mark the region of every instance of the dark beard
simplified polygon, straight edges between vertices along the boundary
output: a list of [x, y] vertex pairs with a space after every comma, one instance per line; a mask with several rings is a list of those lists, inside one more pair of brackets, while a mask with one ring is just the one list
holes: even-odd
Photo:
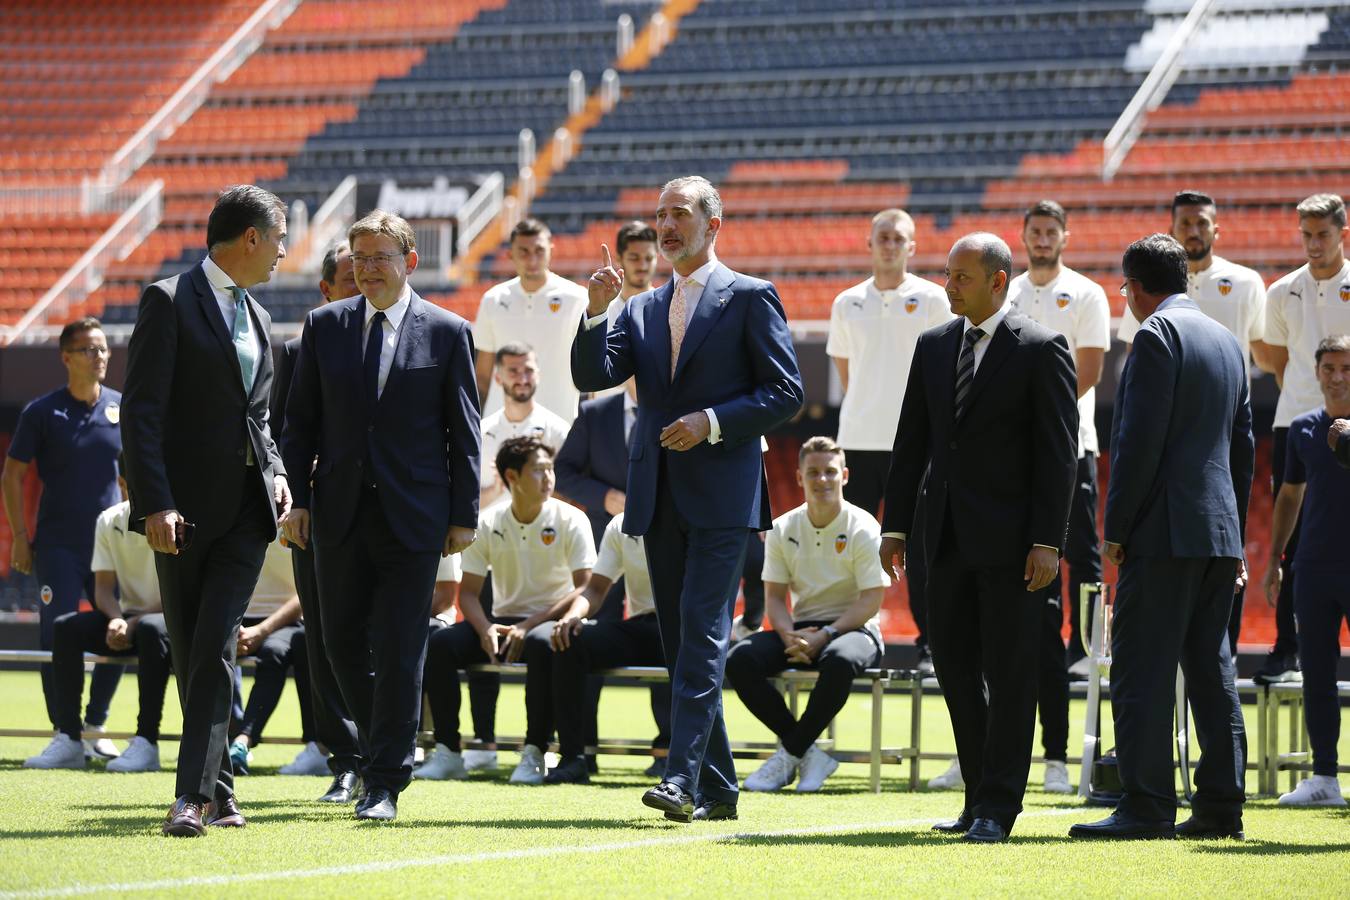
[[1193, 262], [1199, 262], [1209, 255], [1212, 249], [1212, 244], [1207, 244], [1198, 252], [1186, 248], [1186, 253], [1189, 260]]

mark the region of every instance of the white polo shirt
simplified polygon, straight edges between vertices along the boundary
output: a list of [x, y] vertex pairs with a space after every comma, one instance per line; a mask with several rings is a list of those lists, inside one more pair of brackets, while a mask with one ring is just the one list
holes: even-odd
[[[1244, 364], [1250, 359], [1250, 342], [1264, 339], [1266, 294], [1263, 280], [1257, 272], [1214, 255], [1210, 266], [1201, 272], [1188, 274], [1187, 296], [1206, 314], [1223, 325], [1236, 337], [1243, 351]], [[1131, 343], [1139, 328], [1139, 323], [1127, 306], [1121, 320], [1117, 335], [1122, 342]]]
[[1265, 339], [1270, 345], [1287, 347], [1289, 357], [1283, 376], [1283, 385], [1277, 404], [1273, 426], [1287, 428], [1297, 416], [1321, 407], [1324, 401], [1316, 376], [1315, 353], [1318, 343], [1326, 337], [1339, 334], [1350, 334], [1350, 260], [1334, 277], [1318, 282], [1306, 265], [1272, 283], [1267, 295]]
[[94, 546], [90, 568], [92, 572], [113, 572], [117, 579], [123, 615], [141, 614], [147, 610], [160, 608], [160, 591], [153, 552], [142, 534], [131, 532], [129, 528], [130, 503], [124, 501], [102, 511], [96, 519], [94, 534]]
[[461, 554], [464, 573], [486, 576], [489, 570], [493, 573], [494, 615], [508, 617], [527, 617], [548, 608], [574, 589], [572, 574], [576, 570], [593, 568], [597, 560], [589, 519], [582, 511], [552, 496], [532, 523], [519, 523], [509, 503], [497, 505], [481, 513], [477, 539]]
[[282, 545], [278, 539], [268, 545], [258, 582], [245, 613], [245, 618], [265, 618], [275, 612], [296, 595], [296, 591], [290, 550]]
[[841, 406], [838, 443], [847, 450], [892, 450], [917, 337], [925, 330], [954, 319], [944, 288], [908, 272], [898, 289], [878, 291], [872, 277], [838, 295], [833, 302], [826, 351], [829, 356], [848, 360], [848, 387]]
[[[805, 504], [775, 519], [765, 542], [764, 581], [788, 585], [792, 598], [793, 621], [833, 620], [853, 605], [861, 591], [891, 584], [879, 560], [880, 526], [866, 511], [844, 501], [840, 514], [822, 529], [811, 524]], [[879, 615], [868, 622], [872, 625], [879, 625]]]
[[654, 599], [642, 537], [626, 535], [622, 531], [623, 513], [619, 513], [609, 522], [602, 536], [598, 557], [592, 573], [615, 581], [623, 577], [629, 618], [654, 612]]
[[[1043, 286], [1033, 285], [1027, 273], [1017, 276], [1009, 285], [1008, 302], [1022, 314], [1066, 337], [1072, 355], [1080, 348], [1110, 349], [1110, 306], [1100, 284], [1065, 266], [1052, 281]], [[1099, 446], [1095, 423], [1095, 387], [1089, 389], [1079, 400], [1079, 456], [1099, 453]]]
[[[576, 418], [580, 395], [571, 377], [570, 353], [578, 322], [588, 309], [587, 289], [550, 271], [543, 288], [531, 294], [524, 292], [518, 277], [492, 287], [483, 296], [473, 328], [476, 350], [493, 352], [508, 342], [525, 342], [534, 349], [539, 368], [539, 389], [535, 400], [570, 423]], [[493, 382], [483, 408], [484, 415], [500, 410], [504, 403], [501, 386]]]
[[500, 448], [506, 441], [516, 437], [536, 437], [553, 448], [555, 454], [560, 450], [570, 430], [569, 422], [540, 404], [536, 401], [530, 415], [520, 422], [513, 422], [506, 418], [504, 408], [484, 417], [480, 425], [481, 443], [480, 487], [484, 489], [499, 482], [505, 487], [505, 481], [497, 471], [495, 460]]

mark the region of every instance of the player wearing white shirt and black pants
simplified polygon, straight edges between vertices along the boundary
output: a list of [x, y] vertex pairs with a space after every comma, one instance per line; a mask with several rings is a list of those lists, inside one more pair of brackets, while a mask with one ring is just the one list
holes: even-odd
[[[743, 783], [748, 791], [769, 791], [781, 789], [800, 774], [797, 791], [816, 791], [839, 763], [814, 744], [845, 704], [854, 678], [880, 661], [883, 647], [877, 614], [889, 579], [880, 566], [880, 526], [869, 513], [843, 500], [843, 489], [848, 479], [844, 451], [830, 438], [814, 437], [804, 443], [799, 453], [798, 483], [806, 491], [806, 503], [775, 520], [766, 542], [764, 574], [767, 593], [767, 613], [775, 630], [756, 634], [734, 645], [727, 659], [727, 678], [747, 708], [779, 737], [780, 748]], [[788, 667], [814, 669], [820, 672], [800, 721], [794, 717], [770, 679]], [[792, 609], [787, 604], [788, 589], [792, 591]]]
[[[1272, 460], [1273, 494], [1278, 496], [1283, 481], [1289, 427], [1294, 418], [1324, 405], [1316, 375], [1315, 354], [1319, 342], [1333, 335], [1350, 333], [1350, 266], [1343, 252], [1348, 220], [1343, 199], [1333, 194], [1318, 194], [1303, 200], [1297, 208], [1307, 264], [1273, 283], [1267, 294], [1265, 332], [1269, 348], [1266, 368], [1274, 373], [1281, 388], [1273, 423]], [[1293, 585], [1296, 574], [1289, 565], [1298, 547], [1299, 524], [1297, 519], [1286, 548], [1276, 609], [1277, 638], [1274, 646], [1254, 677], [1263, 683], [1295, 679], [1299, 668], [1293, 605]]]
[[576, 417], [581, 395], [571, 379], [570, 354], [575, 325], [587, 309], [587, 289], [549, 270], [552, 249], [550, 229], [537, 219], [525, 218], [511, 230], [510, 255], [518, 276], [491, 288], [484, 294], [472, 329], [477, 352], [477, 381], [485, 418], [503, 406], [502, 390], [492, 384], [495, 351], [509, 342], [523, 342], [535, 349], [542, 378], [538, 402], [570, 424]]
[[[907, 383], [915, 345], [921, 332], [954, 318], [943, 287], [907, 272], [907, 264], [916, 247], [914, 220], [902, 209], [886, 209], [874, 215], [868, 240], [874, 276], [838, 295], [832, 306], [826, 353], [833, 358], [844, 391], [837, 441], [849, 457], [850, 477], [844, 489], [844, 499], [876, 517], [884, 491], [904, 392], [891, 387]], [[911, 563], [906, 575], [911, 610], [919, 633], [916, 643], [928, 674], [924, 583], [926, 575], [923, 565]], [[923, 540], [916, 527], [915, 542]]]
[[[525, 691], [527, 726], [520, 762], [509, 780], [518, 784], [542, 784], [545, 777], [543, 753], [554, 731], [551, 640], [554, 620], [562, 616], [586, 585], [596, 558], [589, 522], [580, 510], [553, 497], [553, 450], [534, 438], [520, 437], [505, 442], [495, 460], [511, 492], [512, 500], [481, 513], [477, 540], [462, 555], [463, 580], [460, 591], [460, 609], [464, 620], [434, 633], [429, 640], [424, 682], [433, 718], [436, 747], [415, 777], [435, 780], [464, 777], [459, 728], [459, 670], [468, 665], [526, 660], [527, 666]], [[495, 599], [493, 616], [486, 616], [477, 598], [487, 572], [493, 573]]]
[[[574, 600], [570, 609], [553, 626], [553, 686], [561, 762], [546, 778], [546, 783], [589, 783], [589, 774], [584, 752], [584, 735], [587, 729], [586, 676], [596, 670], [630, 666], [665, 666], [665, 661], [642, 537], [622, 534], [623, 513], [617, 514], [603, 532], [598, 558], [584, 592]], [[595, 622], [593, 618], [605, 603], [610, 587], [621, 579], [626, 598], [628, 618]], [[670, 714], [670, 691], [652, 694], [652, 712], [659, 728], [654, 747], [669, 746]]]
[[[1062, 265], [1062, 253], [1069, 237], [1065, 212], [1059, 203], [1046, 200], [1033, 205], [1024, 216], [1023, 242], [1028, 258], [1028, 271], [1011, 281], [1008, 303], [1020, 313], [1065, 336], [1076, 365], [1079, 418], [1079, 437], [1077, 479], [1069, 521], [1064, 559], [1069, 569], [1069, 600], [1073, 633], [1069, 646], [1076, 659], [1082, 656], [1078, 630], [1080, 585], [1102, 580], [1101, 555], [1097, 532], [1097, 482], [1096, 459], [1099, 447], [1095, 424], [1095, 386], [1100, 380], [1109, 343], [1110, 307], [1099, 284]], [[1061, 575], [1057, 573], [1049, 588], [1042, 645], [1042, 662], [1038, 697], [1046, 771], [1045, 790], [1057, 793], [1071, 793], [1066, 767], [1068, 731], [1068, 673], [1062, 635], [1064, 598]]]

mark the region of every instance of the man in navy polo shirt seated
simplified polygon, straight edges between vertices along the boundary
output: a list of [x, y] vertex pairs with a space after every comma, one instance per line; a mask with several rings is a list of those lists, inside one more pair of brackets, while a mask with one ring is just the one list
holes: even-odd
[[[67, 385], [32, 401], [21, 413], [0, 477], [5, 512], [12, 532], [11, 568], [36, 577], [40, 589], [40, 649], [52, 650], [55, 619], [76, 611], [82, 597], [94, 603], [94, 580], [90, 565], [93, 552], [95, 522], [102, 511], [121, 502], [117, 480], [117, 458], [121, 451], [120, 418], [121, 393], [103, 386], [111, 353], [99, 320], [87, 316], [65, 325], [59, 337], [61, 360], [68, 373]], [[101, 731], [123, 667], [105, 664], [95, 667], [83, 730]], [[30, 537], [24, 507], [24, 482], [29, 467], [35, 463], [42, 486], [35, 533]], [[51, 665], [41, 666], [41, 680], [49, 718], [54, 730], [60, 729]], [[86, 756], [115, 757], [118, 751], [108, 739], [85, 742]]]

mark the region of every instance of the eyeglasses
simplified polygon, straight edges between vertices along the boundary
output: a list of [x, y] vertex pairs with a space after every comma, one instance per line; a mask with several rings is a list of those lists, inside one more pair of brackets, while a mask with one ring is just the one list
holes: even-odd
[[81, 354], [89, 358], [105, 358], [110, 357], [111, 353], [110, 349], [106, 347], [92, 346], [80, 348], [73, 348], [65, 352], [76, 354]]
[[350, 257], [354, 267], [361, 267], [376, 266], [383, 267], [389, 265], [396, 259], [404, 257], [407, 254], [397, 253], [384, 253], [386, 254], [364, 255], [352, 254]]

